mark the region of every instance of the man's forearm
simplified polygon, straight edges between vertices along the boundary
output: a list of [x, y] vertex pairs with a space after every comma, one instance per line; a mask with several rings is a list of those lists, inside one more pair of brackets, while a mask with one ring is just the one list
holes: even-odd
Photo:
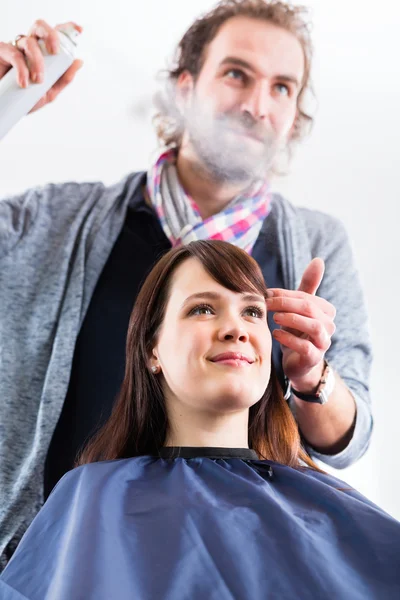
[[307, 443], [316, 450], [324, 454], [336, 454], [345, 449], [351, 440], [356, 416], [356, 405], [353, 396], [339, 375], [335, 371], [335, 386], [326, 404], [322, 405], [301, 400], [294, 395], [295, 411], [297, 423]]

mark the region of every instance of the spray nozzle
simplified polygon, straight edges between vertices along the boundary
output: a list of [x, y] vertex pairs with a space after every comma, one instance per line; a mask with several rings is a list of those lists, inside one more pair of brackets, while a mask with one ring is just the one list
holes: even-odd
[[68, 37], [72, 43], [76, 45], [76, 40], [80, 34], [80, 33], [72, 24], [70, 25], [66, 25], [59, 29], [59, 31]]

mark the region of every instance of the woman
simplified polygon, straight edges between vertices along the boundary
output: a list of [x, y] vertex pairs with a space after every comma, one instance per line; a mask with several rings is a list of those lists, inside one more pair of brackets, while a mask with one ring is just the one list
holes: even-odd
[[0, 599], [59, 600], [93, 599], [178, 600], [316, 599], [389, 600], [400, 597], [400, 524], [344, 483], [318, 469], [302, 449], [296, 422], [283, 398], [271, 366], [271, 338], [266, 319], [266, 289], [261, 272], [253, 259], [240, 249], [223, 242], [200, 241], [169, 251], [152, 270], [139, 294], [129, 325], [125, 378], [111, 418], [81, 454], [78, 467], [64, 476], [27, 532], [0, 580]]

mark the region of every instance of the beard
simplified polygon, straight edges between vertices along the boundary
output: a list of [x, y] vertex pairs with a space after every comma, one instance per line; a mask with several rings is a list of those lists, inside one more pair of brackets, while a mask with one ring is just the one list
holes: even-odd
[[206, 172], [216, 181], [222, 183], [250, 183], [266, 178], [280, 149], [281, 144], [274, 133], [268, 130], [248, 112], [231, 111], [226, 113], [215, 115], [206, 102], [200, 101], [194, 93], [190, 104], [183, 113], [184, 128], [188, 134], [189, 142]]

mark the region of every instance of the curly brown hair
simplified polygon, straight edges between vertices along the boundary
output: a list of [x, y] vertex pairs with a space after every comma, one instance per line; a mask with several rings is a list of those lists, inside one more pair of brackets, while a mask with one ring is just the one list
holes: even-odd
[[[237, 16], [243, 16], [266, 21], [283, 29], [293, 34], [300, 43], [303, 50], [305, 65], [303, 79], [297, 99], [297, 113], [291, 140], [300, 140], [309, 132], [313, 123], [313, 118], [306, 110], [304, 106], [306, 91], [313, 92], [310, 80], [311, 63], [313, 50], [310, 35], [310, 23], [305, 19], [308, 14], [308, 8], [301, 6], [296, 6], [277, 0], [221, 0], [212, 10], [198, 18], [185, 33], [177, 47], [173, 68], [167, 71], [169, 83], [174, 84], [183, 72], [189, 72], [196, 81], [205, 61], [205, 52], [209, 44], [213, 41], [222, 25], [228, 20]], [[172, 145], [179, 147], [181, 142], [182, 132], [174, 126], [170, 115], [166, 115], [161, 108], [154, 118], [154, 122], [159, 140], [166, 145]]]

